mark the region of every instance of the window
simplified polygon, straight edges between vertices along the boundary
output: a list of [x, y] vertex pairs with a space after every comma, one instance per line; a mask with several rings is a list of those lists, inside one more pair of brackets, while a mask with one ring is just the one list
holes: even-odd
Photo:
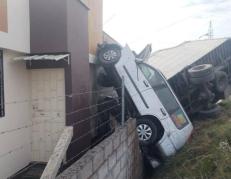
[[7, 0], [0, 0], [0, 31], [6, 32], [8, 31], [7, 18]]
[[3, 69], [3, 51], [0, 51], [0, 117], [3, 117], [5, 115], [4, 102], [4, 84]]
[[162, 104], [165, 108], [173, 121], [178, 129], [182, 129], [184, 126], [188, 124], [188, 122], [183, 111], [178, 103], [175, 98], [173, 94], [169, 88], [166, 82], [159, 72], [145, 64], [139, 64], [140, 68], [146, 78], [149, 82], [155, 92]]

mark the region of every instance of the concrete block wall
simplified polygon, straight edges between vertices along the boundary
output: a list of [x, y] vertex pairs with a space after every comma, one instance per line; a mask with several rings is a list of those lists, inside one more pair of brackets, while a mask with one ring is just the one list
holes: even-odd
[[32, 100], [31, 104], [32, 124], [32, 161], [36, 161], [47, 162], [49, 159], [65, 127], [65, 120], [66, 122], [65, 113], [65, 88], [64, 73], [64, 69], [60, 68], [56, 68], [52, 69], [36, 69], [30, 70], [31, 74], [30, 76], [31, 88], [31, 96]]
[[82, 157], [57, 177], [59, 179], [142, 179], [143, 169], [142, 155], [140, 150], [139, 145], [138, 137], [136, 131], [136, 121], [133, 119], [129, 119], [126, 123], [124, 127], [118, 127], [113, 134], [100, 143], [92, 149], [90, 150]]

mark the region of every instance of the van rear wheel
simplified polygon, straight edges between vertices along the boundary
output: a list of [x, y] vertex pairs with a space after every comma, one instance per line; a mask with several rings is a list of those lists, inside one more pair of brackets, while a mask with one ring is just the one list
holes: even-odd
[[141, 145], [147, 145], [152, 144], [156, 142], [158, 137], [158, 129], [156, 124], [150, 119], [144, 118], [140, 118], [142, 119], [137, 119], [137, 127], [136, 127], [139, 139]]
[[119, 46], [116, 44], [106, 44], [104, 45], [98, 50], [97, 55], [99, 62], [104, 66], [110, 66], [118, 62], [121, 57], [121, 50], [120, 46]]

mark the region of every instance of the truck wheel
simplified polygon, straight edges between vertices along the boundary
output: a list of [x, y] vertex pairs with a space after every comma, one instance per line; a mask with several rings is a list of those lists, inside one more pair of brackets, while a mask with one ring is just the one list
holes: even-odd
[[143, 118], [141, 119], [137, 119], [137, 131], [139, 139], [141, 145], [145, 145], [154, 144], [152, 143], [156, 142], [158, 135], [158, 130], [157, 126], [151, 119]]
[[193, 67], [188, 70], [188, 72], [190, 76], [190, 77], [194, 78], [198, 78], [202, 77], [207, 76], [212, 73], [214, 73], [214, 69], [212, 65], [210, 64], [201, 64], [203, 65], [198, 65]]
[[208, 76], [196, 77], [190, 77], [190, 81], [191, 83], [196, 85], [208, 82], [214, 80], [215, 76], [215, 73], [213, 72], [207, 75]]
[[228, 77], [226, 73], [222, 71], [216, 71], [215, 74], [215, 88], [217, 92], [223, 93], [225, 90], [228, 84]]
[[101, 48], [99, 50], [97, 56], [100, 63], [104, 66], [112, 65], [118, 62], [121, 56], [121, 50], [120, 46], [119, 46], [115, 44], [107, 44], [105, 45]]
[[213, 107], [213, 108], [205, 110], [201, 110], [199, 113], [199, 115], [203, 116], [201, 117], [215, 118], [220, 114], [221, 110], [221, 108], [220, 107], [216, 105], [216, 106]]

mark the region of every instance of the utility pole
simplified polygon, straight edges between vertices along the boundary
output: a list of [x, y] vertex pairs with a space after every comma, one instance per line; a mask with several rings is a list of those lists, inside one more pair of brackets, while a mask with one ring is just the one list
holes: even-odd
[[208, 37], [208, 39], [213, 39], [214, 35], [213, 34], [213, 29], [212, 22], [210, 19], [209, 24], [209, 28], [207, 33], [203, 35], [202, 35], [198, 38], [201, 39], [203, 37]]
[[124, 80], [124, 76], [122, 76], [122, 89], [121, 90], [122, 96], [120, 97], [122, 97], [121, 101], [122, 99], [121, 105], [122, 109], [121, 110], [122, 117], [121, 122], [122, 126], [124, 126], [125, 118], [125, 87]]
[[208, 36], [209, 39], [213, 39], [213, 30], [212, 21], [209, 22]]

